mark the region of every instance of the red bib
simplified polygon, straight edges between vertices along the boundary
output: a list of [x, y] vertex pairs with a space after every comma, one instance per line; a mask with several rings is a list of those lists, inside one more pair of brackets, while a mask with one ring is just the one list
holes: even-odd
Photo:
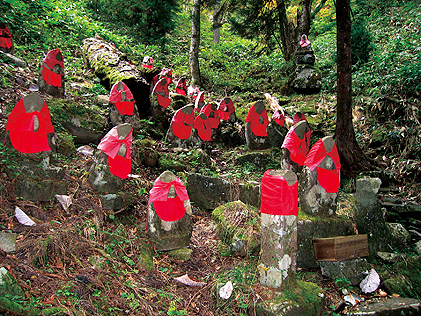
[[194, 122], [194, 112], [191, 113], [193, 114], [187, 114], [183, 113], [180, 108], [174, 115], [172, 121], [172, 127], [174, 135], [180, 139], [188, 139], [191, 134], [192, 129]]
[[[325, 189], [327, 193], [333, 193], [338, 192], [340, 185], [340, 170], [341, 166], [336, 144], [333, 147], [331, 151], [327, 153], [322, 139], [319, 139], [313, 146], [309, 152], [305, 161], [305, 165], [309, 167], [310, 170], [317, 168], [318, 177], [318, 181], [321, 186]], [[335, 170], [328, 170], [317, 166], [323, 161], [326, 156], [329, 156], [333, 161], [335, 165]]]
[[235, 112], [235, 108], [231, 98], [229, 104], [225, 103], [225, 99], [223, 99], [220, 103], [218, 107], [219, 116], [221, 120], [228, 121], [230, 118], [232, 113]]
[[272, 120], [273, 120], [282, 127], [283, 125], [284, 127], [285, 122], [285, 118], [283, 114], [278, 110], [272, 115]]
[[[34, 153], [51, 150], [48, 144], [48, 140], [47, 133], [54, 133], [54, 128], [51, 122], [51, 117], [46, 103], [44, 102], [41, 110], [28, 113], [25, 111], [23, 98], [16, 105], [8, 117], [8, 121], [6, 127], [6, 131], [9, 131], [12, 144], [15, 149], [23, 153]], [[39, 125], [38, 131], [34, 131], [35, 115], [38, 119]]]
[[[260, 115], [256, 111], [254, 103], [253, 105], [250, 109], [246, 118], [246, 122], [250, 122], [250, 128], [254, 135], [259, 136], [267, 136], [267, 129], [268, 123], [269, 123], [266, 109], [265, 108]], [[259, 119], [261, 116], [263, 119], [263, 123], [259, 123]]]
[[[133, 115], [135, 101], [133, 95], [128, 87], [125, 83], [120, 81], [121, 82], [116, 82], [111, 89], [109, 99], [109, 103], [114, 104], [121, 115]], [[122, 88], [121, 90], [118, 90], [118, 86], [121, 84]], [[124, 101], [123, 98], [123, 91], [125, 95]]]
[[289, 149], [290, 155], [290, 159], [296, 163], [301, 166], [303, 165], [309, 150], [311, 131], [306, 132], [303, 139], [300, 139], [296, 134], [294, 128], [291, 128], [288, 132], [281, 147]]
[[[165, 221], [173, 221], [180, 220], [184, 216], [185, 212], [184, 201], [189, 199], [187, 191], [184, 185], [181, 180], [177, 176], [176, 180], [169, 182], [169, 183], [161, 181], [159, 178], [154, 182], [154, 186], [150, 192], [149, 203], [154, 203], [154, 208], [159, 218]], [[168, 193], [172, 185], [175, 189], [175, 191], [177, 196], [174, 198], [168, 198]]]
[[287, 181], [281, 176], [274, 176], [269, 174], [270, 170], [267, 170], [264, 174], [261, 184], [261, 213], [273, 215], [298, 215], [298, 180], [291, 186], [289, 186]]
[[50, 69], [42, 65], [42, 78], [43, 78], [47, 85], [51, 85], [57, 87], [61, 87], [62, 85], [62, 79], [64, 75], [65, 74], [58, 74], [54, 72]]
[[218, 128], [220, 122], [218, 110], [217, 110], [215, 105], [210, 103], [206, 105], [201, 109], [200, 113], [204, 113], [207, 116], [208, 124], [210, 127], [215, 129]]
[[212, 129], [210, 125], [213, 123], [207, 121], [210, 119], [202, 119], [202, 117], [200, 115], [196, 117], [193, 128], [197, 129], [199, 137], [203, 140], [206, 141], [211, 141], [212, 139]]

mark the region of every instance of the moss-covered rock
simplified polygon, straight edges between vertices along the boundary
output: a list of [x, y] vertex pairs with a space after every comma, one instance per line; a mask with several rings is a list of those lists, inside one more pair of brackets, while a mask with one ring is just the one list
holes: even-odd
[[64, 156], [68, 157], [72, 155], [76, 152], [76, 147], [73, 140], [73, 136], [66, 132], [61, 132], [58, 134], [57, 145], [57, 152]]
[[148, 242], [146, 242], [139, 245], [139, 260], [138, 264], [140, 268], [144, 268], [150, 271], [152, 271], [154, 267], [154, 263], [153, 258], [154, 255], [152, 247]]
[[189, 248], [178, 248], [180, 249], [175, 249], [168, 252], [168, 255], [178, 260], [186, 261], [190, 260], [193, 250]]
[[260, 215], [257, 209], [240, 201], [236, 201], [227, 203], [215, 209], [212, 213], [212, 218], [217, 228], [217, 232], [222, 243], [227, 246], [220, 245], [221, 255], [226, 256], [230, 254], [235, 254], [248, 255], [256, 253], [260, 250]]
[[340, 236], [354, 235], [354, 232], [352, 222], [349, 218], [342, 216], [333, 216], [325, 218], [321, 217], [314, 217], [300, 211], [298, 215], [298, 221], [297, 228], [298, 232], [297, 237], [297, 266], [301, 268], [305, 268], [318, 267], [318, 263], [315, 257], [312, 241], [313, 238], [322, 238]]
[[174, 155], [170, 154], [164, 154], [160, 156], [158, 163], [160, 168], [164, 170], [182, 171], [187, 169], [187, 166], [185, 162], [182, 162], [177, 159]]
[[301, 281], [297, 281], [295, 285], [287, 286], [281, 291], [270, 290], [268, 289], [262, 294], [267, 296], [269, 299], [264, 300], [257, 304], [255, 315], [260, 316], [315, 316], [322, 315], [325, 303], [325, 295], [322, 289], [315, 283]]

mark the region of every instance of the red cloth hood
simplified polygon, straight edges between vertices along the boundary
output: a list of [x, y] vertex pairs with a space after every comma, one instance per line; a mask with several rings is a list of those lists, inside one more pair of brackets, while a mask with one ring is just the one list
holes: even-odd
[[119, 156], [121, 155], [116, 155], [114, 159], [110, 156], [108, 156], [108, 163], [110, 172], [114, 175], [123, 179], [126, 179], [131, 171], [131, 158], [129, 159], [125, 157]]
[[[24, 153], [34, 153], [51, 150], [48, 144], [48, 140], [47, 133], [54, 133], [54, 128], [51, 122], [51, 117], [46, 103], [44, 102], [41, 110], [28, 113], [25, 110], [24, 101], [22, 98], [12, 110], [8, 117], [8, 121], [6, 127], [6, 131], [9, 131], [12, 144], [15, 149]], [[34, 131], [35, 115], [38, 119], [39, 125], [38, 131]]]
[[[49, 51], [43, 61], [48, 67], [52, 70], [54, 66], [58, 64], [60, 67], [64, 68], [64, 60], [60, 61], [57, 59], [57, 55], [62, 53], [61, 52], [60, 49], [56, 49]], [[62, 58], [63, 60], [63, 55]]]
[[303, 120], [307, 121], [307, 120], [304, 114], [300, 113], [296, 113], [294, 116], [293, 121], [293, 125], [294, 125], [299, 122]]
[[211, 141], [212, 139], [212, 126], [211, 128], [212, 123], [208, 118], [204, 119], [200, 116], [200, 115], [196, 117], [193, 128], [197, 129], [199, 137], [203, 140], [206, 141]]
[[323, 160], [326, 156], [329, 156], [334, 162], [337, 171], [340, 171], [341, 166], [338, 152], [336, 144], [333, 146], [332, 150], [328, 153], [326, 150], [322, 139], [319, 139], [313, 146], [307, 155], [307, 157], [304, 164], [310, 168], [310, 170], [314, 170]]
[[230, 98], [230, 102], [227, 104], [225, 101], [225, 99], [222, 99], [218, 107], [219, 116], [221, 120], [229, 121], [231, 115], [235, 110], [235, 108], [232, 100]]
[[182, 78], [178, 80], [176, 87], [176, 93], [183, 95], [187, 95], [187, 86], [186, 79], [184, 78]]
[[[184, 201], [189, 199], [187, 191], [181, 180], [177, 177], [176, 179], [168, 183], [162, 181], [158, 178], [154, 183], [152, 190], [150, 191], [149, 204], [154, 202], [154, 207], [155, 211], [160, 218], [165, 221], [173, 221], [180, 220], [184, 216], [185, 212]], [[172, 185], [175, 189], [175, 191], [177, 196], [174, 198], [168, 198], [168, 193]]]
[[[110, 93], [109, 99], [109, 103], [113, 103], [123, 101], [130, 101], [134, 99], [133, 96], [133, 95], [127, 85], [123, 82], [121, 82], [122, 85], [122, 90], [118, 90], [118, 85], [120, 82], [116, 82], [112, 87]], [[126, 100], [123, 100], [122, 95], [123, 92], [125, 92], [126, 98]]]
[[[318, 181], [321, 186], [325, 189], [327, 193], [334, 193], [338, 192], [340, 185], [340, 168], [341, 168], [339, 156], [336, 145], [336, 143], [333, 147], [329, 154], [326, 150], [322, 139], [319, 139], [314, 145], [309, 152], [305, 161], [305, 165], [311, 170], [317, 169]], [[335, 170], [330, 170], [318, 167], [323, 160], [328, 155], [333, 161], [335, 165]]]
[[281, 147], [289, 150], [290, 154], [290, 159], [296, 163], [301, 166], [303, 165], [309, 150], [310, 142], [311, 131], [306, 132], [303, 139], [300, 139], [296, 134], [294, 128], [291, 128], [288, 132]]
[[269, 173], [272, 170], [267, 170], [264, 174], [261, 184], [261, 213], [276, 215], [298, 215], [298, 180], [292, 185], [290, 186], [283, 176], [274, 176]]
[[[254, 135], [259, 136], [267, 136], [267, 129], [268, 123], [269, 123], [266, 109], [265, 108], [260, 115], [256, 111], [254, 103], [253, 105], [250, 109], [246, 118], [246, 122], [250, 122], [250, 128]], [[263, 119], [263, 123], [259, 123], [259, 118], [262, 117]]]
[[114, 159], [116, 157], [122, 143], [126, 145], [126, 151], [125, 158], [131, 159], [132, 143], [132, 135], [133, 129], [124, 140], [120, 140], [118, 134], [117, 127], [113, 127], [103, 138], [98, 146], [98, 149], [102, 150], [105, 154]]
[[219, 117], [219, 113], [214, 104], [210, 103], [206, 105], [201, 109], [200, 113], [204, 113], [207, 117], [211, 128], [218, 128], [220, 121]]
[[186, 114], [179, 109], [174, 115], [172, 119], [172, 126], [173, 132], [175, 136], [181, 139], [186, 139], [190, 136], [194, 122], [195, 119], [193, 110], [191, 114]]
[[276, 110], [272, 116], [272, 120], [273, 120], [281, 126], [284, 126], [285, 122], [285, 118], [283, 114], [278, 110], [277, 111]]
[[7, 25], [5, 23], [5, 27], [1, 29], [0, 30], [0, 37], [11, 38], [12, 36], [10, 31]]
[[[153, 94], [157, 95], [157, 100], [160, 106], [161, 106], [166, 109], [170, 104], [171, 100], [169, 97], [168, 81], [164, 78], [161, 78], [155, 85], [153, 89]], [[166, 84], [162, 85], [163, 81]]]

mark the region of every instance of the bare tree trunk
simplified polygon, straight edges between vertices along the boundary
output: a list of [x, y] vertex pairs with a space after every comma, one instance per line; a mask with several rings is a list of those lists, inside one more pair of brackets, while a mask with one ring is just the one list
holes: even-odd
[[342, 169], [342, 173], [346, 176], [353, 177], [356, 171], [366, 170], [369, 169], [370, 164], [358, 144], [356, 140], [352, 119], [352, 87], [351, 64], [351, 20], [350, 15], [351, 9], [350, 4], [350, 0], [336, 0], [336, 7], [337, 33], [337, 114], [335, 134], [336, 142], [340, 158]]
[[214, 13], [213, 18], [213, 44], [216, 45], [220, 44], [220, 35], [222, 16], [222, 12], [220, 4], [221, 0], [216, 0], [215, 3]]
[[194, 0], [193, 4], [192, 15], [192, 28], [191, 39], [190, 54], [189, 58], [191, 75], [192, 79], [192, 83], [196, 85], [200, 85], [201, 81], [199, 63], [198, 54], [199, 56], [200, 32], [200, 12], [201, 0]]

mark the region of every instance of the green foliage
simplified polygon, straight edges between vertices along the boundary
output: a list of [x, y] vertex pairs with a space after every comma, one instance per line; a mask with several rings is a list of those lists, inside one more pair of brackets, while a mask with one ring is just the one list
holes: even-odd
[[149, 44], [154, 43], [163, 44], [165, 41], [165, 35], [171, 32], [175, 26], [174, 16], [178, 9], [178, 3], [174, 0], [152, 0], [142, 1], [130, 0], [126, 1], [118, 0], [107, 1], [103, 0], [87, 0], [86, 5], [95, 13], [100, 20], [115, 22], [126, 26], [130, 26], [130, 32], [137, 35], [138, 41]]
[[352, 64], [368, 62], [370, 55], [371, 51], [374, 49], [373, 38], [364, 21], [358, 20], [352, 22], [351, 29], [351, 54]]

